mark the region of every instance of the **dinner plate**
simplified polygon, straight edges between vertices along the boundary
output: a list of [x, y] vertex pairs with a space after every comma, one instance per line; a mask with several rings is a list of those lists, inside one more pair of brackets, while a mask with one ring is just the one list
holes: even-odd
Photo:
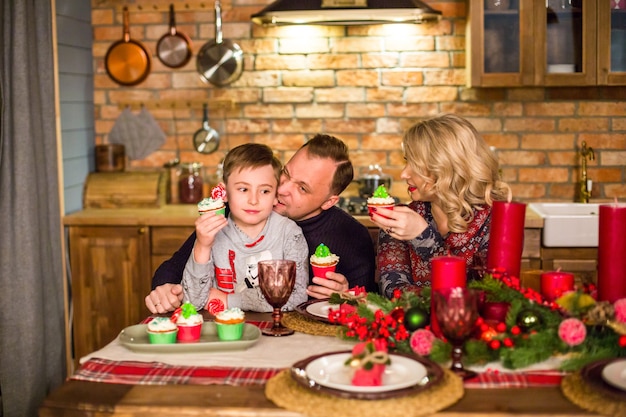
[[305, 302], [297, 306], [295, 310], [301, 314], [311, 319], [322, 322], [332, 324], [336, 323], [330, 323], [328, 319], [328, 313], [332, 310], [340, 308], [338, 304], [330, 304], [327, 299], [317, 299]]
[[351, 351], [342, 351], [317, 355], [298, 362], [291, 367], [291, 374], [295, 381], [307, 389], [326, 393], [344, 398], [366, 399], [375, 400], [413, 394], [426, 389], [440, 382], [443, 376], [443, 370], [435, 363], [426, 359], [402, 354], [390, 353], [391, 364], [386, 367], [382, 386], [356, 386], [351, 384], [352, 372], [349, 366], [345, 365], [346, 360], [351, 357]]
[[615, 360], [605, 365], [602, 370], [602, 378], [608, 383], [617, 388], [622, 390], [626, 390], [626, 359], [622, 359], [618, 360]]
[[142, 324], [130, 326], [122, 330], [119, 336], [120, 343], [127, 348], [135, 352], [148, 353], [177, 353], [244, 350], [255, 344], [261, 336], [261, 330], [256, 326], [251, 324], [245, 323], [242, 339], [234, 341], [223, 341], [218, 338], [216, 326], [215, 322], [204, 322], [202, 327], [200, 341], [193, 343], [155, 344], [150, 344], [147, 332], [147, 324]]
[[[606, 382], [602, 374], [605, 367], [616, 361], [615, 358], [593, 362], [583, 367], [580, 372], [582, 378], [589, 386], [605, 395], [618, 400], [626, 400], [626, 392]], [[622, 362], [622, 359], [617, 360]]]

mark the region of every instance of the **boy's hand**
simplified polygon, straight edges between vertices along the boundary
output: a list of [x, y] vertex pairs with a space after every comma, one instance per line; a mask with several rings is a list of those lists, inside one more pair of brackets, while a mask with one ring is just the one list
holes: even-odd
[[198, 263], [203, 264], [209, 261], [212, 246], [215, 240], [217, 233], [227, 225], [228, 221], [224, 216], [211, 212], [199, 216], [195, 222], [196, 232], [196, 243], [194, 246], [194, 260]]

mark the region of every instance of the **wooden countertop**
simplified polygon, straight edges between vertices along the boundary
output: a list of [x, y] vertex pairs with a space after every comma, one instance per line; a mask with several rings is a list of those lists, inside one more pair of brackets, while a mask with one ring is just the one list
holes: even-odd
[[[159, 208], [135, 208], [101, 209], [90, 208], [73, 213], [64, 216], [63, 221], [66, 226], [193, 226], [198, 214], [196, 205], [166, 205]], [[525, 223], [525, 228], [543, 228], [543, 219], [532, 210], [527, 208]], [[370, 220], [368, 216], [353, 216], [367, 227], [376, 227]]]

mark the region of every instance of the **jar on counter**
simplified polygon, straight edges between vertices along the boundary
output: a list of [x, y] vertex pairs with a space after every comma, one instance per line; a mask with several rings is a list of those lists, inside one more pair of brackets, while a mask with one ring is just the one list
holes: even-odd
[[179, 184], [179, 202], [183, 204], [193, 204], [197, 203], [203, 199], [203, 187], [202, 164], [194, 162], [192, 163], [181, 163], [180, 168], [180, 173], [178, 182]]

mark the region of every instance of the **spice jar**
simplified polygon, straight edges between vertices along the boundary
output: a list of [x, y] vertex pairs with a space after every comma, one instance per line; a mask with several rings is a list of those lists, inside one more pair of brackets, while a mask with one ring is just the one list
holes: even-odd
[[179, 187], [179, 202], [185, 204], [195, 204], [202, 200], [203, 196], [202, 164], [194, 162], [192, 163], [182, 163], [180, 168], [179, 181], [178, 179]]

